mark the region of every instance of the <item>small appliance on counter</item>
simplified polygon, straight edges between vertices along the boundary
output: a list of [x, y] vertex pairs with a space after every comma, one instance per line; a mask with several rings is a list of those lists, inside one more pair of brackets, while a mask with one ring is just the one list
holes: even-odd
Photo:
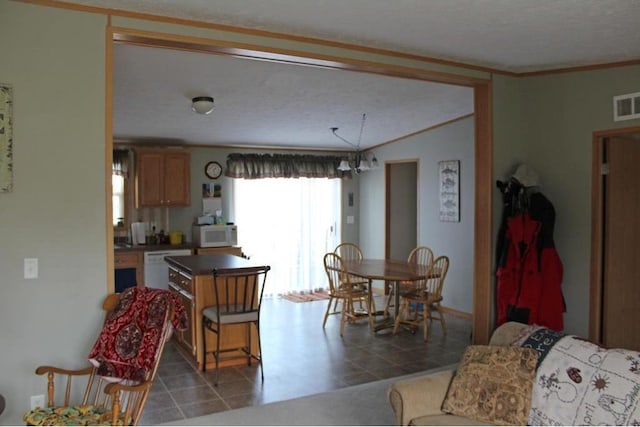
[[132, 222], [131, 227], [132, 245], [146, 245], [146, 238], [147, 222]]
[[197, 225], [212, 225], [215, 223], [214, 218], [213, 216], [209, 215], [203, 215], [196, 218]]
[[195, 225], [192, 227], [193, 237], [193, 242], [200, 247], [212, 247], [235, 246], [237, 245], [237, 225]]

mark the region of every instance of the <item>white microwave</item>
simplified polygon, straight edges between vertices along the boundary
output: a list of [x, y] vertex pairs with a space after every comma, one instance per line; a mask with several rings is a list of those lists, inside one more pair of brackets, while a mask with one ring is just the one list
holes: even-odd
[[199, 247], [212, 247], [237, 246], [237, 225], [195, 225], [192, 227], [193, 237], [193, 242]]

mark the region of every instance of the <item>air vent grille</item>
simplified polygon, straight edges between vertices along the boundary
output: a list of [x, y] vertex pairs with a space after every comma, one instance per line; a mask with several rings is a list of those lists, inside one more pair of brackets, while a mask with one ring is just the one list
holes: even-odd
[[614, 121], [619, 121], [640, 118], [640, 92], [616, 96], [613, 97]]

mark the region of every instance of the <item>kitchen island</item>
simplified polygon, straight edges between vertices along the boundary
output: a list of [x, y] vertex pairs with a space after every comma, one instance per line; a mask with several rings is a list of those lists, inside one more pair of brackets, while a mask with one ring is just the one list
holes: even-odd
[[[215, 295], [213, 283], [213, 268], [234, 268], [251, 267], [257, 264], [241, 257], [227, 254], [206, 254], [204, 255], [178, 256], [165, 257], [166, 262], [169, 266], [169, 290], [181, 299], [187, 312], [189, 326], [185, 331], [174, 331], [174, 336], [182, 348], [195, 362], [200, 371], [206, 362], [207, 369], [213, 369], [215, 365], [212, 354], [208, 354], [205, 362], [202, 355], [202, 309], [215, 304]], [[223, 331], [221, 343], [221, 348], [239, 348], [245, 345], [247, 340], [246, 327], [242, 325], [225, 325]], [[244, 353], [238, 352], [238, 358], [221, 361], [220, 366], [229, 366], [245, 364], [247, 359]], [[213, 351], [216, 340], [214, 332], [207, 330], [207, 351]], [[252, 353], [259, 355], [257, 343], [257, 332], [252, 325], [251, 333]]]

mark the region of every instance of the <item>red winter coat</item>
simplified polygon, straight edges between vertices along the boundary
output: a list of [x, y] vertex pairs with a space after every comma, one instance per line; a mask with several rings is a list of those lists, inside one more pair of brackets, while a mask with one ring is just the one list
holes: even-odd
[[557, 331], [563, 330], [563, 313], [565, 309], [561, 288], [563, 271], [562, 264], [550, 238], [551, 244], [543, 244], [541, 233], [543, 222], [533, 219], [529, 213], [521, 213], [507, 220], [505, 236], [506, 242], [497, 273], [497, 327], [508, 320], [517, 320], [525, 323], [541, 325]]

